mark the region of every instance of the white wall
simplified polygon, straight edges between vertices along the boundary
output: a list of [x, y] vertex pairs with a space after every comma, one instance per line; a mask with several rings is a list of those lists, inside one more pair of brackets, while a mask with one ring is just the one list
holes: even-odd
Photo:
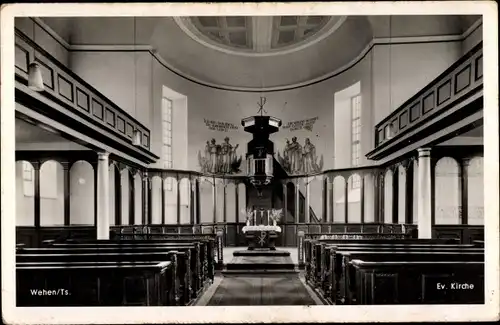
[[60, 62], [68, 67], [70, 55], [67, 49], [37, 24], [30, 18], [24, 17], [16, 17], [14, 22], [15, 28], [19, 29], [22, 32], [28, 37], [35, 40], [36, 43], [46, 51]]

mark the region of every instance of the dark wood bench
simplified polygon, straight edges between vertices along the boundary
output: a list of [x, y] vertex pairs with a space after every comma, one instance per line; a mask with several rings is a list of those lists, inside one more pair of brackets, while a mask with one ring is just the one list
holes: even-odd
[[415, 244], [380, 244], [376, 245], [358, 244], [340, 244], [334, 245], [320, 244], [319, 250], [317, 248], [312, 256], [308, 269], [306, 267], [306, 279], [315, 283], [323, 283], [324, 278], [330, 271], [330, 262], [333, 251], [338, 250], [361, 251], [410, 251], [421, 250], [446, 252], [461, 251], [466, 250], [470, 252], [484, 253], [484, 249], [471, 245], [467, 245]]
[[311, 278], [311, 274], [314, 273], [313, 268], [320, 268], [319, 264], [320, 264], [323, 258], [324, 254], [323, 250], [326, 245], [345, 245], [349, 244], [356, 245], [367, 245], [371, 246], [378, 245], [442, 245], [453, 243], [457, 245], [459, 241], [451, 241], [439, 239], [386, 239], [374, 238], [376, 239], [334, 240], [306, 240], [304, 243], [305, 268], [306, 278]]
[[49, 262], [44, 264], [34, 263], [27, 263], [16, 266], [16, 294], [17, 306], [159, 306], [169, 306], [175, 304], [173, 283], [173, 266], [171, 262], [148, 262], [140, 263], [132, 262], [128, 263], [108, 262], [99, 263], [93, 262], [76, 263], [68, 262]]
[[[194, 246], [194, 250], [191, 250], [190, 255], [190, 260], [191, 270], [197, 277], [198, 282], [196, 283], [194, 289], [197, 293], [201, 292], [204, 286], [211, 284], [214, 280], [214, 263], [213, 255], [208, 254], [207, 250], [207, 246], [196, 242], [197, 243], [190, 243], [180, 244], [183, 246]], [[139, 248], [142, 250], [160, 251], [166, 248], [179, 247], [179, 243], [162, 242], [152, 243], [145, 241], [141, 241], [122, 243], [111, 242], [103, 241], [105, 242], [86, 243], [53, 244], [51, 248], [72, 248], [80, 250], [83, 249], [92, 249], [96, 248], [100, 251], [107, 249], [118, 249], [121, 251], [134, 250]]]
[[357, 304], [370, 305], [393, 304], [484, 304], [485, 300], [484, 289], [484, 262], [476, 261], [374, 261], [351, 260], [351, 264], [356, 271], [357, 285], [356, 290]]
[[[350, 262], [355, 259], [374, 262], [404, 261], [409, 262], [415, 261], [422, 262], [441, 262], [445, 261], [456, 262], [467, 262], [469, 261], [484, 262], [484, 254], [476, 252], [457, 251], [453, 252], [448, 251], [444, 252], [436, 251], [417, 251], [413, 250], [411, 251], [336, 251], [332, 258], [332, 268], [329, 279], [331, 284], [330, 299], [337, 304], [356, 304], [357, 302], [355, 294], [357, 286], [355, 272]], [[406, 281], [415, 281], [411, 278], [407, 278]]]
[[215, 240], [202, 236], [194, 239], [190, 238], [157, 239], [139, 240], [128, 239], [120, 240], [69, 240], [63, 243], [57, 243], [53, 241], [45, 241], [43, 246], [48, 247], [54, 246], [59, 247], [74, 247], [70, 245], [85, 245], [92, 246], [93, 244], [106, 245], [118, 244], [124, 246], [130, 245], [155, 246], [158, 244], [170, 245], [187, 244], [194, 244], [198, 243], [200, 246], [200, 263], [206, 277], [212, 282], [213, 282], [215, 274], [215, 267], [216, 263], [215, 258]]
[[116, 248], [99, 249], [85, 248], [87, 249], [64, 248], [50, 248], [26, 249], [18, 252], [16, 258], [18, 263], [21, 262], [107, 262], [105, 261], [118, 262], [152, 261], [156, 262], [171, 261], [174, 265], [176, 297], [177, 301], [182, 305], [189, 304], [190, 301], [195, 298], [200, 291], [198, 287], [201, 282], [199, 274], [193, 273], [191, 267], [190, 253], [193, 246], [174, 246], [172, 247], [156, 247], [143, 249], [140, 247], [125, 249]]
[[201, 290], [203, 286], [214, 282], [215, 270], [215, 258], [213, 252], [210, 254], [210, 246], [205, 242], [196, 242], [160, 241], [138, 241], [136, 240], [121, 242], [102, 240], [104, 241], [80, 242], [56, 243], [48, 244], [48, 247], [57, 248], [74, 248], [78, 249], [87, 248], [109, 248], [132, 249], [136, 247], [142, 247], [142, 249], [161, 247], [187, 246], [194, 245], [194, 249], [191, 253], [192, 271], [200, 275], [201, 282], [198, 286], [197, 290]]

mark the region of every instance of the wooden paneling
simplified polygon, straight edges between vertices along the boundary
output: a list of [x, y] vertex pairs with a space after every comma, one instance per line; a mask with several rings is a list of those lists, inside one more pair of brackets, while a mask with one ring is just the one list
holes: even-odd
[[[470, 93], [479, 89], [482, 87], [483, 64], [482, 61], [482, 42], [465, 55], [439, 76], [401, 106], [389, 115], [375, 127], [376, 147], [375, 151], [389, 142], [393, 143], [398, 141], [398, 137], [429, 119], [433, 116], [443, 112], [454, 105], [467, 98]], [[399, 125], [393, 125], [397, 127], [392, 134], [397, 136], [386, 137], [387, 128], [393, 123], [394, 119], [399, 117]]]

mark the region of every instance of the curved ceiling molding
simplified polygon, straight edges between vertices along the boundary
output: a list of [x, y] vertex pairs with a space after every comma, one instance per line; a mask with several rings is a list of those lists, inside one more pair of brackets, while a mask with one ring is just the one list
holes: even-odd
[[[322, 18], [323, 20], [313, 32], [303, 32], [313, 24], [299, 22], [295, 25], [287, 23], [286, 27], [294, 30], [295, 36], [280, 44], [276, 43], [276, 35], [273, 37], [261, 31], [260, 45], [256, 47], [255, 43], [245, 44], [239, 48], [228, 35], [233, 29], [222, 30], [225, 39], [218, 43], [213, 38], [208, 44], [213, 46], [207, 46], [189, 36], [178, 22], [183, 19], [176, 17], [148, 18], [142, 22], [142, 38], [140, 43], [116, 45], [115, 33], [107, 33], [102, 29], [108, 25], [108, 21], [90, 20], [81, 17], [75, 22], [80, 44], [70, 44], [68, 50], [73, 51], [146, 51], [152, 54], [163, 67], [179, 77], [202, 86], [220, 90], [240, 92], [270, 92], [285, 91], [313, 85], [337, 76], [352, 68], [364, 58], [373, 46], [380, 45], [404, 43], [439, 42], [461, 41], [481, 25], [480, 20], [468, 27], [466, 31], [458, 30], [443, 34], [440, 29], [436, 31], [434, 36], [422, 35], [417, 32], [409, 36], [394, 35], [388, 38], [383, 35], [374, 35], [371, 22], [360, 16], [339, 16]], [[282, 32], [275, 20], [271, 26], [268, 21], [263, 30]], [[123, 28], [127, 27], [128, 20], [114, 20]], [[227, 18], [223, 18], [222, 27], [235, 24]], [[254, 29], [252, 16], [250, 30], [246, 22], [243, 28], [252, 33]], [[46, 31], [56, 39], [54, 31], [47, 27]], [[227, 45], [234, 53], [227, 53], [222, 45]], [[242, 48], [253, 52], [250, 56]], [[37, 20], [37, 24], [44, 25], [41, 20]], [[297, 28], [302, 28], [302, 32], [297, 32]], [[84, 28], [91, 25], [96, 28]], [[259, 47], [266, 43], [268, 47]], [[250, 38], [246, 35], [247, 42]]]
[[[348, 16], [331, 16], [328, 20], [321, 28], [310, 36], [307, 36], [298, 41], [288, 45], [276, 48], [266, 47], [263, 49], [251, 49], [243, 47], [228, 46], [209, 37], [198, 28], [193, 22], [193, 18], [189, 17], [174, 17], [175, 22], [181, 30], [198, 43], [215, 50], [228, 54], [252, 57], [259, 57], [274, 56], [288, 54], [305, 49], [317, 43], [326, 38], [336, 31], [346, 20]], [[259, 30], [259, 35], [268, 35], [270, 39], [273, 36], [271, 31], [265, 31], [261, 29], [262, 24], [252, 22], [252, 27], [253, 31]], [[256, 16], [255, 18], [264, 20], [272, 17], [264, 17]], [[256, 35], [254, 31], [252, 36], [255, 42]]]

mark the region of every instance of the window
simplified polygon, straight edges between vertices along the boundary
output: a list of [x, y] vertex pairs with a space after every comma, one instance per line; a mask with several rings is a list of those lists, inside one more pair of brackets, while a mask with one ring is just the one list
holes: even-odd
[[[162, 149], [162, 153], [163, 167], [168, 169], [173, 168], [172, 151], [172, 101], [167, 98], [163, 98], [162, 105], [162, 142], [163, 144]], [[168, 191], [172, 191], [172, 178], [167, 178], [166, 185]]]
[[[358, 95], [351, 98], [351, 161], [352, 167], [356, 167], [360, 165], [361, 145], [360, 147], [361, 125], [361, 95]], [[352, 179], [352, 188], [354, 189], [360, 187], [360, 176], [356, 174]]]

